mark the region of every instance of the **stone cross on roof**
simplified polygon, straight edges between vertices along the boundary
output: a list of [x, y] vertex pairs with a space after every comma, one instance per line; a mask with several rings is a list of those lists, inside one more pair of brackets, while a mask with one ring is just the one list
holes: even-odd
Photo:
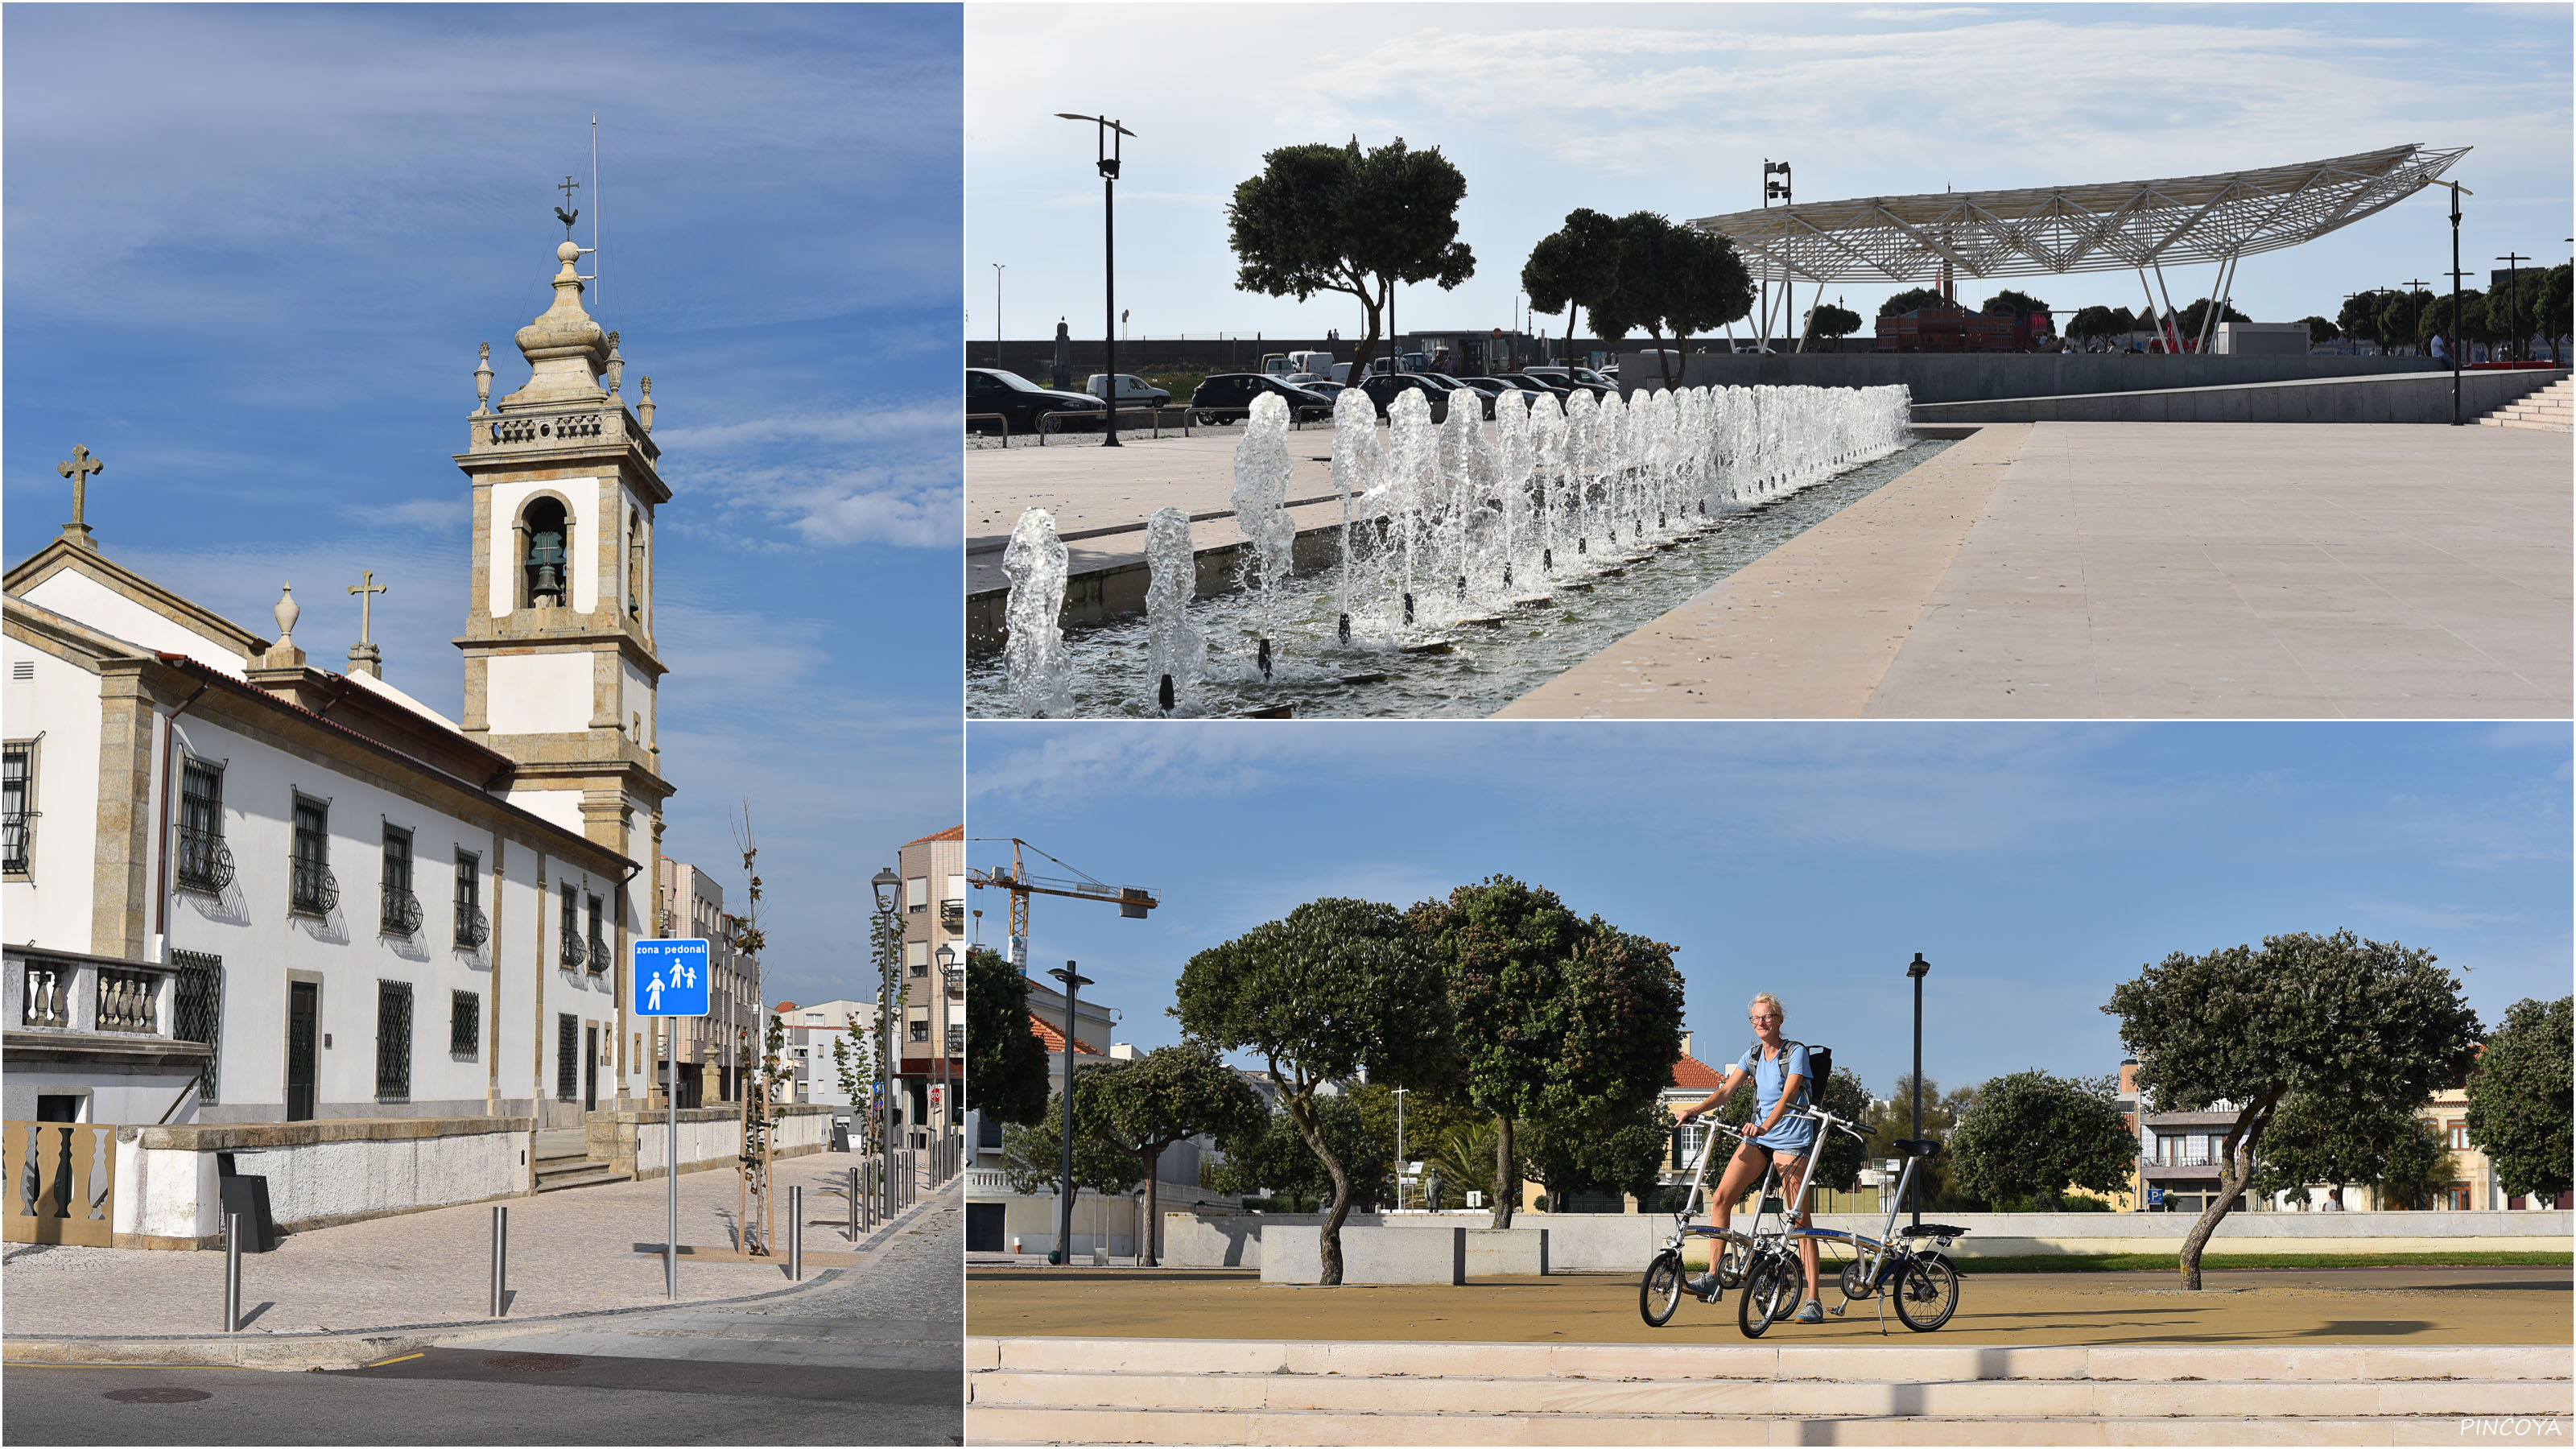
[[58, 463], [58, 474], [72, 480], [74, 485], [74, 517], [63, 529], [62, 537], [76, 545], [95, 551], [95, 546], [84, 520], [85, 506], [85, 484], [87, 476], [103, 471], [103, 463], [92, 455], [85, 446], [75, 445], [72, 459]]
[[373, 585], [371, 569], [363, 571], [363, 584], [348, 586], [348, 593], [360, 597], [362, 612], [361, 640], [350, 651], [349, 659], [353, 670], [381, 678], [381, 651], [371, 641], [371, 596], [389, 591], [389, 586]]

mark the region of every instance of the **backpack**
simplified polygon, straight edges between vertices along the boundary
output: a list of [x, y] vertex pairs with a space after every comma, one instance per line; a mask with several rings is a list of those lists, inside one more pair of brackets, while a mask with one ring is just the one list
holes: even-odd
[[[1782, 1052], [1783, 1058], [1790, 1047], [1803, 1047], [1810, 1056], [1810, 1072], [1801, 1085], [1801, 1106], [1812, 1107], [1821, 1105], [1818, 1083], [1831, 1081], [1833, 1069], [1833, 1050], [1830, 1046], [1812, 1045], [1784, 1038]], [[1751, 1059], [1758, 1064], [1761, 1059], [1761, 1043], [1757, 1037], [1750, 1048]]]

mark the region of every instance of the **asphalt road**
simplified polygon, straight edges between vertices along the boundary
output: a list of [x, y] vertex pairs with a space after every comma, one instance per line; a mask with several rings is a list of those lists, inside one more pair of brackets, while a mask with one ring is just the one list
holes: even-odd
[[358, 1370], [299, 1373], [210, 1368], [11, 1366], [5, 1374], [0, 1442], [19, 1444], [393, 1445], [398, 1444], [957, 1444], [963, 1433], [961, 1214], [953, 1202], [934, 1204], [910, 1225], [898, 1224], [882, 1258], [809, 1292], [729, 1309], [685, 1308], [617, 1319], [615, 1330], [543, 1330], [519, 1338], [441, 1348]]

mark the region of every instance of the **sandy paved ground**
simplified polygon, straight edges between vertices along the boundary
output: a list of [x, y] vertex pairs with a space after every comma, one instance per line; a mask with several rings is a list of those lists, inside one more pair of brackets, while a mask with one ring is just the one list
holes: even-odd
[[[249, 1332], [284, 1333], [480, 1320], [488, 1310], [490, 1205], [472, 1205], [378, 1219], [282, 1237], [273, 1253], [244, 1255], [243, 1304]], [[0, 1265], [0, 1312], [9, 1336], [210, 1334], [221, 1329], [224, 1254], [12, 1245]], [[662, 1257], [635, 1249], [665, 1240], [667, 1184], [658, 1179], [557, 1192], [510, 1202], [510, 1315], [521, 1317], [665, 1303]], [[783, 1260], [788, 1186], [804, 1185], [809, 1217], [845, 1222], [844, 1198], [826, 1194], [856, 1158], [822, 1152], [776, 1163], [779, 1265], [681, 1261], [680, 1288], [684, 1301], [735, 1297], [789, 1286]], [[734, 1172], [687, 1173], [680, 1180], [681, 1239], [686, 1245], [731, 1249], [738, 1189]], [[804, 1244], [810, 1253], [849, 1248], [837, 1227], [808, 1227]]]
[[[2570, 1336], [2570, 1268], [2228, 1270], [2206, 1274], [2198, 1294], [2182, 1293], [2171, 1273], [1998, 1274], [1965, 1278], [1958, 1315], [1936, 1335], [1914, 1336], [1888, 1314], [1890, 1341], [2032, 1345], [2139, 1343], [2567, 1343]], [[1638, 1316], [1636, 1280], [1592, 1275], [1483, 1281], [1463, 1286], [1306, 1288], [1264, 1284], [1242, 1272], [1011, 1269], [968, 1273], [967, 1332], [978, 1337], [1034, 1335], [1325, 1340], [1442, 1340], [1466, 1342], [1742, 1343], [1732, 1294], [1719, 1306], [1686, 1301], [1668, 1327], [1649, 1329]], [[1880, 1342], [1872, 1302], [1822, 1326], [1779, 1325], [1765, 1343]]]
[[2576, 631], [2571, 631], [2570, 449], [2565, 435], [2503, 429], [2352, 425], [2042, 423], [1989, 427], [1503, 710], [1520, 717], [2244, 717], [2565, 718], [2576, 701]]

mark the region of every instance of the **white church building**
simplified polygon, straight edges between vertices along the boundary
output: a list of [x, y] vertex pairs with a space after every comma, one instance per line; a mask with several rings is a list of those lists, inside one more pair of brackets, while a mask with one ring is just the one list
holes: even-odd
[[42, 1178], [39, 1192], [8, 1194], [12, 1239], [29, 1195], [50, 1220], [33, 1240], [200, 1247], [219, 1229], [220, 1174], [263, 1170], [277, 1221], [323, 1222], [528, 1190], [534, 1134], [648, 1102], [655, 1039], [622, 1005], [629, 942], [656, 919], [664, 781], [656, 736], [654, 512], [672, 496], [657, 472], [649, 378], [631, 411], [621, 393], [619, 342], [584, 312], [578, 247], [560, 246], [551, 307], [515, 335], [532, 375], [494, 403], [487, 344], [459, 465], [470, 484], [473, 564], [462, 593], [463, 714], [452, 721], [385, 682], [364, 637], [341, 672], [319, 665], [293, 638], [299, 605], [283, 592], [269, 639], [116, 564], [82, 518], [93, 458], [73, 453], [73, 522], [5, 576], [6, 860], [0, 860], [7, 1031], [0, 1069], [12, 1182]]

